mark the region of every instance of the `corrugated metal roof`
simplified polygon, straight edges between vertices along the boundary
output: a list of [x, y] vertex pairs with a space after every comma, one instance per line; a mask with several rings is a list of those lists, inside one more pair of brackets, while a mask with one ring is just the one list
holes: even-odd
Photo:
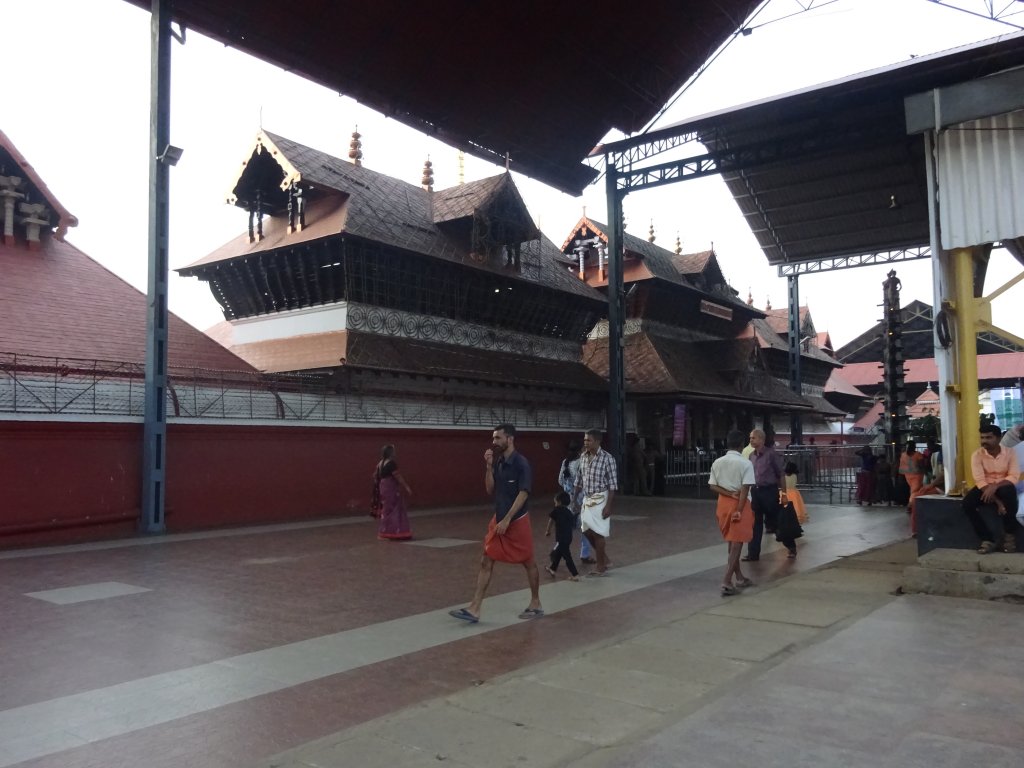
[[1024, 236], [1024, 154], [1024, 110], [958, 124], [941, 132], [937, 142], [940, 231], [942, 246], [947, 249], [971, 246]]
[[595, 153], [619, 152], [674, 136], [693, 134], [719, 159], [719, 170], [771, 265], [779, 265], [928, 245], [929, 231], [923, 137], [907, 135], [903, 100], [907, 96], [1024, 65], [1024, 33], [1016, 33], [926, 56], [777, 97], [690, 119], [651, 133], [596, 148]]
[[[761, 0], [635, 0], [627, 6], [615, 3], [533, 2], [505, 5], [444, 0], [416, 4], [401, 0], [378, 0], [362, 4], [300, 0], [283, 3], [266, 0], [174, 0], [171, 16], [183, 26], [321, 84], [471, 154], [499, 163], [509, 154], [513, 169], [571, 194], [579, 194], [598, 172], [580, 162], [612, 127], [628, 134], [640, 130], [722, 43], [735, 33]], [[149, 11], [151, 0], [128, 0]]]

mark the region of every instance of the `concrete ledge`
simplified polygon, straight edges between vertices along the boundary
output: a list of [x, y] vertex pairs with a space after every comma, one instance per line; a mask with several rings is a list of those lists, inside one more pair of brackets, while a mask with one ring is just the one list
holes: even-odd
[[917, 559], [918, 565], [926, 569], [1024, 575], [1024, 553], [993, 553], [986, 555], [981, 555], [976, 552], [959, 549], [943, 549], [933, 550]]
[[1015, 598], [1024, 601], [1024, 576], [1017, 574], [1000, 574], [964, 571], [940, 570], [918, 566], [910, 566], [904, 570], [903, 589], [904, 593], [918, 593], [989, 600]]
[[[962, 509], [962, 498], [936, 495], [918, 497], [916, 501], [918, 532], [918, 555], [923, 556], [932, 551], [939, 548], [968, 550], [973, 551], [978, 547], [978, 539]], [[1002, 530], [1002, 523], [993, 506], [984, 504], [979, 510], [983, 520], [990, 530], [997, 532]], [[1018, 551], [1024, 551], [1024, 529], [1018, 529], [1017, 544]]]

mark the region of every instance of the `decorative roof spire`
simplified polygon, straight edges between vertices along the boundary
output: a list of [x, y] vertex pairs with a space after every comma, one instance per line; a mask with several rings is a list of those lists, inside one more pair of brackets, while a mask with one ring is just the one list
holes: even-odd
[[676, 255], [681, 255], [682, 252], [681, 241], [678, 231], [677, 234], [675, 252]]
[[361, 150], [361, 135], [358, 131], [358, 126], [357, 124], [352, 134], [348, 156], [354, 165], [361, 166], [363, 154]]
[[751, 289], [748, 286], [748, 290], [747, 305], [753, 307], [754, 302]]
[[464, 180], [465, 174], [465, 155], [464, 151], [460, 149], [458, 152], [458, 185], [462, 186], [465, 182]]
[[766, 302], [765, 309], [766, 311], [770, 311], [772, 309], [770, 301], [770, 297], [766, 297]]
[[433, 177], [432, 164], [428, 156], [424, 164], [421, 182], [423, 189], [429, 192], [433, 192]]
[[653, 218], [650, 222], [648, 242], [654, 243], [656, 239], [655, 234], [653, 223]]

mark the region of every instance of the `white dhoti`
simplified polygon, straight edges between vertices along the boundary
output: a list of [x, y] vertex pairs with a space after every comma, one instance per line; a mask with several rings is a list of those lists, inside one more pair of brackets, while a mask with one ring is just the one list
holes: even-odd
[[597, 534], [606, 538], [610, 536], [610, 519], [602, 516], [608, 500], [607, 492], [598, 492], [584, 497], [580, 518], [582, 532], [592, 530]]

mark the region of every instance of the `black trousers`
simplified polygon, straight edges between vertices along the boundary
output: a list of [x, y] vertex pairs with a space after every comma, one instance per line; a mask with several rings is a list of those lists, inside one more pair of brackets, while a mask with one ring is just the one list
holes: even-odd
[[[753, 486], [751, 493], [751, 502], [754, 515], [753, 537], [747, 548], [747, 555], [751, 558], [759, 558], [764, 530], [767, 526], [769, 533], [774, 533], [777, 527], [779, 507], [779, 487], [775, 485]], [[795, 540], [788, 540], [781, 543], [792, 551], [796, 545]]]
[[571, 538], [566, 540], [558, 540], [555, 547], [551, 553], [551, 570], [557, 570], [560, 561], [564, 559], [567, 568], [572, 576], [578, 576], [578, 571], [571, 553]]
[[[993, 533], [982, 518], [978, 508], [984, 505], [981, 499], [981, 489], [976, 487], [971, 489], [963, 499], [962, 507], [979, 539], [983, 541], [997, 541], [997, 537]], [[998, 488], [995, 495], [1005, 506], [1006, 512], [1001, 518], [1004, 533], [1015, 533], [1020, 524], [1016, 519], [1016, 514], [1018, 510], [1018, 498], [1016, 488], [1010, 484]]]

